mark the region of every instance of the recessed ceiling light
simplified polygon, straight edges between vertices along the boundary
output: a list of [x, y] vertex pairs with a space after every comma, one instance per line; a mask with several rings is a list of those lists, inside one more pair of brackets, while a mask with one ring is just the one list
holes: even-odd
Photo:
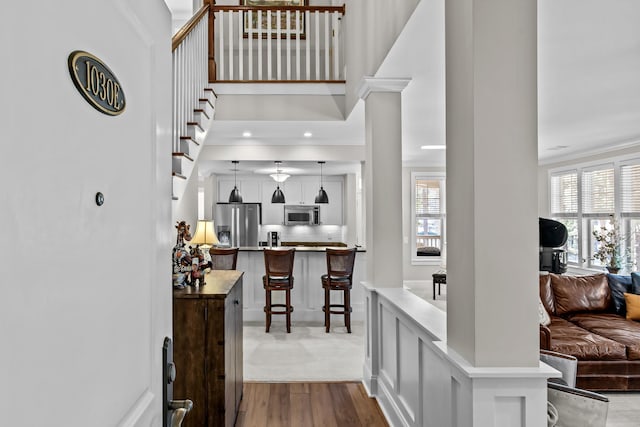
[[242, 136], [247, 138], [252, 136], [252, 133], [249, 131], [244, 131], [242, 135]]
[[421, 146], [422, 151], [423, 150], [442, 150], [446, 149], [446, 146], [444, 145], [425, 145]]
[[313, 136], [312, 132], [308, 131], [307, 130], [304, 134], [304, 137], [309, 138]]

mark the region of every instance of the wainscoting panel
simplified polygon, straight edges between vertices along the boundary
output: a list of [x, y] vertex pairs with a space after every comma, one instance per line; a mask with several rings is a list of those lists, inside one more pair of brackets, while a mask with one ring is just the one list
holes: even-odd
[[[500, 427], [504, 426], [525, 427], [538, 427], [546, 425], [546, 379], [557, 373], [545, 365], [537, 367], [474, 367], [447, 346], [443, 332], [446, 321], [445, 313], [403, 289], [395, 288], [375, 288], [364, 286], [365, 294], [369, 357], [364, 361], [365, 385], [377, 384], [377, 392], [369, 391], [377, 399], [391, 426], [425, 427]], [[380, 358], [376, 365], [376, 352]]]
[[451, 395], [454, 388], [451, 384], [454, 380], [450, 379], [449, 369], [445, 362], [444, 358], [435, 351], [432, 342], [421, 339], [419, 343], [420, 369], [419, 377], [420, 381], [420, 393], [419, 402], [423, 402], [420, 414], [420, 418], [417, 423], [426, 427], [436, 427], [452, 425]]
[[397, 319], [393, 312], [383, 305], [379, 305], [380, 344], [380, 380], [384, 382], [387, 389], [392, 390], [397, 393], [396, 387], [397, 375], [397, 349], [398, 345], [397, 334]]
[[421, 377], [418, 373], [420, 367], [418, 345], [419, 343], [418, 336], [404, 323], [398, 318], [398, 335], [397, 358], [398, 363], [396, 368], [398, 381], [397, 388], [397, 393], [400, 405], [403, 415], [410, 423], [415, 424], [418, 407], [419, 396], [418, 395]]

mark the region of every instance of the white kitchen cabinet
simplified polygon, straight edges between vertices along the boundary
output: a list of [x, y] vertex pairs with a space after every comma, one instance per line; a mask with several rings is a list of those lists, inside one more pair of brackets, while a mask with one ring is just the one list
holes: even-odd
[[[258, 203], [262, 201], [261, 186], [261, 181], [254, 179], [237, 179], [237, 185], [244, 203]], [[228, 202], [229, 196], [234, 187], [234, 179], [218, 179], [218, 202]]]
[[297, 178], [290, 178], [282, 184], [281, 188], [285, 196], [286, 204], [296, 205], [299, 204], [304, 204], [302, 188], [302, 181]]
[[230, 194], [234, 187], [234, 180], [218, 180], [218, 202], [228, 202]]
[[342, 181], [324, 181], [323, 186], [328, 195], [329, 203], [327, 204], [320, 204], [320, 219], [322, 225], [343, 225], [343, 185]]
[[[262, 195], [261, 199], [262, 205], [262, 225], [282, 225], [284, 221], [284, 204], [277, 204], [271, 203], [271, 199], [276, 187], [274, 181], [272, 186], [265, 182], [262, 187]], [[287, 193], [285, 191], [285, 198], [288, 204], [289, 202]]]
[[317, 179], [307, 180], [303, 181], [302, 186], [302, 194], [303, 204], [315, 204], [315, 198], [318, 194], [320, 189], [320, 181], [319, 176]]

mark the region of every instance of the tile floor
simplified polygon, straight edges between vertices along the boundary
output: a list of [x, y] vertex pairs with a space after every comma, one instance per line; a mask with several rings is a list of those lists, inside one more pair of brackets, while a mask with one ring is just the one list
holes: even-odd
[[[329, 334], [321, 323], [304, 322], [292, 324], [290, 335], [286, 333], [285, 324], [274, 319], [269, 333], [265, 333], [264, 323], [244, 322], [244, 380], [254, 382], [331, 381], [362, 381], [364, 357], [363, 322], [352, 322], [352, 333], [348, 334], [344, 326], [332, 326]], [[339, 321], [333, 324], [340, 325]]]
[[[352, 334], [348, 334], [343, 326], [332, 326], [330, 334], [326, 334], [322, 324], [309, 323], [293, 324], [291, 334], [286, 333], [284, 322], [273, 322], [270, 333], [264, 333], [264, 323], [244, 323], [244, 379], [249, 382], [343, 381], [361, 381], [364, 358], [363, 323], [357, 322], [352, 323]], [[640, 427], [640, 393], [605, 393], [610, 400], [607, 427]], [[415, 286], [409, 290], [442, 310], [446, 312], [446, 286], [442, 286], [440, 295], [433, 301], [431, 284], [423, 287]]]

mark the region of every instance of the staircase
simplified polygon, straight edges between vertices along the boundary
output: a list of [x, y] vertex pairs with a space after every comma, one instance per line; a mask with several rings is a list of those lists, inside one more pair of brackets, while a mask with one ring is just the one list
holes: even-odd
[[209, 129], [213, 121], [215, 112], [215, 103], [217, 96], [212, 88], [206, 87], [197, 101], [192, 110], [192, 116], [186, 119], [184, 128], [185, 130], [177, 134], [177, 140], [174, 144], [174, 150], [172, 154], [172, 200], [177, 201], [181, 198], [185, 191], [188, 180], [192, 173]]
[[172, 199], [175, 203], [180, 200], [184, 194], [188, 181], [191, 176], [207, 134], [213, 121], [215, 112], [216, 95], [209, 84], [208, 57], [209, 19], [209, 5], [204, 5], [172, 39], [173, 56], [173, 118], [172, 187]]

